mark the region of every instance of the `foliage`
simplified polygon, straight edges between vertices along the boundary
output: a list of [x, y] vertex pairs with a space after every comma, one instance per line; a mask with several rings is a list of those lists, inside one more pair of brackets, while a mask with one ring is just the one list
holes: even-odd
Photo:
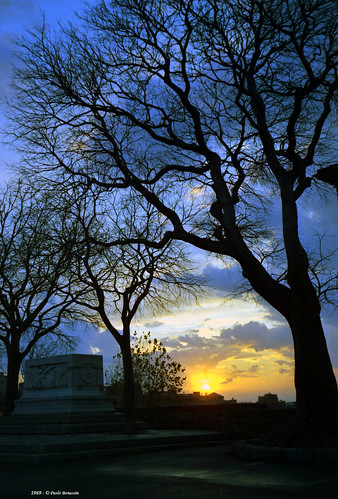
[[[134, 374], [134, 380], [137, 394], [143, 396], [166, 391], [181, 392], [186, 377], [182, 376], [185, 371], [181, 364], [173, 360], [162, 343], [155, 338], [152, 340], [150, 332], [138, 336], [135, 331], [132, 340], [131, 349]], [[123, 382], [123, 369], [122, 354], [119, 353], [113, 357], [112, 365], [105, 372], [106, 383], [109, 385], [119, 384]]]
[[[237, 262], [252, 289], [285, 317], [292, 333], [295, 347], [295, 381], [298, 405], [310, 424], [321, 421], [320, 414], [337, 414], [338, 400], [337, 385], [330, 360], [320, 315], [320, 297], [332, 300], [331, 273], [321, 275], [322, 265], [310, 265], [308, 251], [299, 228], [299, 206], [306, 193], [314, 194], [317, 185], [316, 170], [331, 161], [336, 148], [332, 130], [338, 75], [335, 2], [330, 0], [115, 0], [111, 2], [100, 2], [81, 17], [82, 26], [66, 26], [61, 36], [51, 33], [45, 23], [20, 42], [20, 61], [15, 74], [14, 88], [17, 99], [12, 102], [13, 133], [25, 154], [26, 172], [53, 181], [63, 182], [66, 175], [75, 185], [94, 185], [106, 191], [107, 196], [125, 194], [125, 206], [136, 197], [152, 206], [163, 229], [153, 239], [145, 232], [112, 238], [111, 244], [139, 244], [158, 249], [164, 248], [170, 240], [175, 239], [218, 256]], [[318, 258], [326, 264], [328, 255], [322, 253]], [[313, 406], [313, 392], [321, 402]], [[279, 210], [278, 217], [270, 217], [274, 210]]]
[[30, 186], [19, 181], [2, 188], [0, 204], [0, 342], [3, 346], [7, 357], [7, 412], [11, 412], [17, 393], [19, 371], [23, 360], [37, 349], [47, 351], [63, 348], [73, 350], [77, 342], [76, 338], [64, 332], [63, 323], [68, 325], [71, 315], [70, 309], [72, 302], [71, 289], [72, 283], [64, 277], [70, 264], [68, 247], [56, 237], [62, 226], [62, 219], [52, 208], [51, 200], [42, 193], [38, 193]]
[[[141, 243], [119, 244], [119, 242], [138, 234], [139, 237], [156, 238], [163, 232], [163, 228], [159, 222], [154, 209], [147, 203], [143, 203], [138, 199], [128, 199], [128, 203], [122, 196], [113, 196], [109, 198], [97, 188], [85, 189], [81, 196], [79, 187], [72, 197], [67, 194], [67, 201], [63, 199], [64, 205], [71, 204], [66, 210], [68, 220], [72, 225], [76, 238], [71, 234], [73, 264], [68, 270], [68, 274], [74, 283], [73, 288], [78, 295], [75, 301], [88, 321], [109, 329], [119, 344], [120, 334], [112, 324], [120, 320], [124, 325], [126, 334], [132, 320], [143, 311], [154, 315], [160, 311], [169, 311], [190, 299], [195, 299], [202, 294], [202, 286], [203, 280], [194, 274], [195, 270], [188, 257], [182, 243], [170, 240], [163, 248], [153, 248]], [[111, 243], [117, 237], [118, 241]]]
[[[125, 237], [137, 234], [149, 237], [156, 237], [163, 229], [153, 208], [138, 197], [124, 202], [123, 196], [106, 197], [105, 192], [95, 186], [78, 186], [74, 192], [71, 187], [66, 197], [61, 193], [61, 206], [65, 211], [70, 229], [68, 230], [71, 264], [67, 270], [67, 277], [72, 283], [72, 294], [77, 310], [85, 320], [109, 331], [120, 346], [124, 369], [124, 408], [126, 431], [131, 432], [136, 431], [135, 410], [135, 391], [132, 358], [130, 348], [131, 324], [137, 314], [144, 312], [155, 314], [160, 310], [167, 310], [178, 307], [190, 297], [197, 299], [197, 291], [201, 292], [201, 279], [193, 275], [191, 265], [185, 253], [182, 243], [170, 240], [163, 248], [153, 248], [138, 242], [127, 244], [111, 243], [112, 238], [119, 238], [123, 241]], [[67, 183], [60, 190], [67, 190]], [[122, 322], [122, 331], [118, 328]]]
[[[285, 291], [281, 284], [292, 286], [301, 279], [318, 288], [319, 272], [312, 276], [305, 257], [304, 265], [295, 262], [296, 256], [304, 254], [297, 227], [297, 202], [316, 180], [313, 175], [320, 164], [331, 160], [334, 149], [331, 114], [337, 82], [335, 19], [328, 14], [335, 4], [329, 0], [272, 0], [229, 1], [171, 0], [117, 0], [113, 2], [100, 2], [81, 17], [82, 29], [67, 27], [58, 38], [44, 24], [19, 43], [23, 65], [18, 67], [14, 84], [19, 104], [12, 114], [17, 145], [24, 148], [27, 173], [56, 179], [60, 171], [77, 184], [96, 185], [113, 195], [120, 206], [121, 190], [126, 192], [121, 208], [128, 209], [128, 199], [143, 198], [155, 208], [164, 230], [152, 238], [143, 233], [127, 234], [126, 239], [164, 246], [170, 238], [180, 239], [199, 248], [238, 261], [253, 290], [284, 314], [289, 308]], [[283, 229], [271, 219], [271, 211], [281, 198]]]

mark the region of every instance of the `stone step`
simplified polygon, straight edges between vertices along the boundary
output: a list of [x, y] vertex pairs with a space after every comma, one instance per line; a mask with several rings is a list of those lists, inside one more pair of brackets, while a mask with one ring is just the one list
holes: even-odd
[[225, 440], [223, 435], [217, 432], [172, 430], [168, 431], [160, 430], [148, 430], [134, 435], [112, 434], [101, 435], [97, 434], [61, 436], [46, 435], [24, 436], [0, 435], [0, 462], [10, 462], [38, 464], [89, 459], [112, 456], [135, 454], [190, 447], [198, 447], [210, 445], [224, 444]]
[[[0, 428], [0, 436], [9, 434], [16, 435], [28, 435], [32, 434], [41, 435], [76, 434], [99, 433], [122, 433], [124, 429], [124, 419], [122, 414], [119, 414], [118, 417], [96, 417], [90, 416], [78, 418], [74, 417], [60, 418], [51, 418], [50, 422], [43, 421], [37, 422], [35, 418], [19, 417], [15, 419], [7, 418], [11, 420], [6, 423], [2, 421]], [[137, 426], [138, 430], [144, 430], [147, 424], [143, 422], [137, 422]]]
[[39, 415], [13, 415], [0, 417], [0, 434], [3, 427], [10, 426], [15, 426], [23, 424], [67, 424], [95, 422], [118, 422], [123, 420], [123, 414], [116, 412], [108, 412], [104, 413], [100, 412], [93, 412], [89, 413], [77, 413], [61, 414]]
[[120, 422], [93, 423], [71, 424], [49, 424], [39, 425], [35, 424], [27, 425], [19, 425], [17, 426], [11, 425], [1, 428], [1, 433], [4, 434], [76, 434], [87, 433], [122, 432], [124, 425], [123, 421]]
[[[31, 416], [33, 415], [2, 417], [0, 419], [0, 435], [5, 434], [21, 435], [26, 434], [40, 434], [44, 435], [53, 434], [70, 434], [103, 433], [121, 433], [124, 429], [124, 417], [123, 413], [99, 414], [91, 413], [93, 414], [72, 414], [44, 416]], [[137, 426], [138, 430], [144, 430], [147, 425], [143, 422], [137, 422]]]

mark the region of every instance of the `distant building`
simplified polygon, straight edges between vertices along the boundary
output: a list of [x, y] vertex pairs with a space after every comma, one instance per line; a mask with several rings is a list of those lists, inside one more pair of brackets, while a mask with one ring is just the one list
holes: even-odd
[[237, 404], [237, 400], [233, 398], [232, 399], [226, 400], [224, 400], [224, 403], [227, 404]]
[[224, 396], [214, 392], [211, 393], [204, 396], [208, 400], [208, 404], [209, 403], [215, 404], [224, 403]]
[[[174, 391], [165, 391], [161, 392], [150, 392], [146, 393], [141, 396], [136, 392], [136, 403], [138, 407], [151, 406], [177, 406], [206, 405], [229, 404], [236, 404], [237, 400], [233, 398], [229, 400], [224, 400], [224, 396], [214, 392], [207, 394], [201, 394], [200, 392], [186, 393], [181, 394]], [[113, 403], [115, 407], [123, 407], [123, 385], [119, 384], [114, 385], [106, 388], [107, 393], [113, 398]]]
[[270, 393], [258, 397], [258, 403], [260, 403], [264, 404], [269, 408], [277, 408], [282, 406], [286, 406], [284, 401], [279, 401], [278, 398], [277, 394], [273, 394], [269, 392]]
[[191, 394], [181, 394], [177, 395], [177, 401], [179, 405], [207, 405], [226, 404], [233, 404], [238, 402], [234, 399], [228, 400], [224, 400], [224, 396], [217, 393], [213, 392], [209, 394], [204, 394], [204, 395], [199, 392], [194, 392]]

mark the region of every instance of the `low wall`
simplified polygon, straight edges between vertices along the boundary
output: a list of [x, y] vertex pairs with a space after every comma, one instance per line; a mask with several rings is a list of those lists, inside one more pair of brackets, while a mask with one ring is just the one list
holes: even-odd
[[141, 408], [137, 408], [137, 418], [146, 422], [149, 428], [158, 429], [201, 429], [206, 430], [211, 429], [225, 432], [229, 437], [238, 438], [256, 438], [288, 421], [294, 415], [294, 409], [290, 408], [281, 408], [269, 409], [263, 404], [240, 404], [199, 405], [183, 406], [149, 407]]

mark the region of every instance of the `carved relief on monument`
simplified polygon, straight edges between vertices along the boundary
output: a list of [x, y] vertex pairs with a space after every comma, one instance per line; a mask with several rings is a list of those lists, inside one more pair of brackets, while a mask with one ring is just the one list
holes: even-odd
[[97, 369], [90, 363], [86, 363], [81, 367], [80, 371], [80, 375], [81, 379], [84, 383], [89, 385], [96, 384], [97, 380]]
[[63, 388], [68, 386], [68, 382], [66, 374], [67, 372], [67, 364], [58, 364], [52, 365], [31, 366], [25, 374], [25, 389], [42, 389]]

